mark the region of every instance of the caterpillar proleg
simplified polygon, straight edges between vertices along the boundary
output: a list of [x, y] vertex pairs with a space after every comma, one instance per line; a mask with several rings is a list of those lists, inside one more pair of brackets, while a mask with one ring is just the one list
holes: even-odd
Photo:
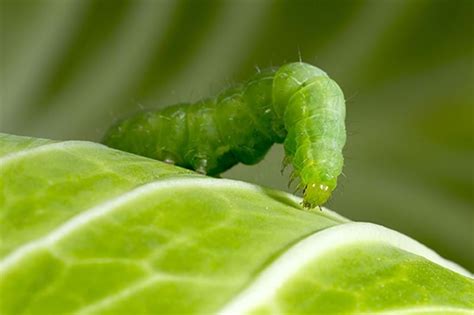
[[300, 62], [285, 64], [277, 69], [270, 69], [259, 72], [243, 84], [224, 91], [214, 98], [205, 99], [194, 104], [178, 104], [161, 110], [141, 112], [130, 118], [118, 122], [108, 130], [103, 142], [111, 147], [168, 162], [212, 176], [218, 175], [238, 163], [251, 165], [259, 162], [274, 143], [284, 143], [285, 155], [285, 163], [293, 164], [292, 178], [299, 178], [304, 194], [304, 206], [311, 208], [324, 204], [330, 197], [337, 184], [337, 179], [343, 169], [343, 159], [342, 150], [346, 140], [345, 121], [345, 102], [343, 93], [337, 84], [325, 72], [314, 66]]

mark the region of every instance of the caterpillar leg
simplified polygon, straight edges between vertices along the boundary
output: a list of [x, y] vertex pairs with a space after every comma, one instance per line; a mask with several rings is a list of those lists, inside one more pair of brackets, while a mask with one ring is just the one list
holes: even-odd
[[282, 161], [280, 172], [283, 176], [284, 171], [289, 164], [291, 164], [291, 158], [289, 156], [285, 156], [283, 160]]
[[165, 158], [164, 161], [165, 163], [173, 165], [175, 164], [175, 161], [169, 158]]
[[199, 160], [199, 161], [196, 167], [195, 166], [195, 171], [201, 174], [206, 175], [208, 172], [208, 161], [205, 159], [201, 159], [203, 160]]
[[290, 176], [290, 178], [288, 184], [288, 188], [290, 188], [290, 187], [294, 181], [296, 179], [300, 176], [299, 175], [297, 171], [293, 170]]

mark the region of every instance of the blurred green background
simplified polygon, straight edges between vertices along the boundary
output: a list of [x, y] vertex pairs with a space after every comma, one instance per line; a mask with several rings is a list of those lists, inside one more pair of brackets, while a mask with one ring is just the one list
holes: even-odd
[[[216, 1], [184, 0], [180, 1], [28, 0], [1, 0], [1, 91], [0, 131], [22, 135], [60, 139], [76, 139], [99, 140], [107, 127], [115, 120], [142, 108], [159, 107], [182, 101], [192, 101], [208, 96], [255, 73], [255, 69], [302, 59], [326, 70], [344, 89], [347, 100], [348, 143], [345, 151], [346, 163], [340, 186], [328, 206], [351, 219], [380, 223], [410, 235], [447, 257], [474, 271], [474, 212], [473, 181], [474, 133], [473, 0], [416, 0], [262, 1], [256, 0]], [[287, 191], [288, 175], [280, 176], [282, 146], [275, 146], [263, 162], [255, 166], [238, 166], [223, 175]]]

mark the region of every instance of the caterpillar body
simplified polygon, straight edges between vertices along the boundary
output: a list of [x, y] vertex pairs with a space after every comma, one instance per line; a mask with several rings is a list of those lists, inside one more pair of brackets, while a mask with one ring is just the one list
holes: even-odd
[[342, 150], [346, 140], [345, 121], [345, 102], [343, 93], [339, 87], [325, 72], [314, 66], [300, 62], [285, 64], [277, 69], [270, 69], [259, 72], [244, 84], [225, 90], [216, 97], [205, 99], [194, 104], [178, 104], [161, 110], [141, 112], [130, 118], [118, 122], [108, 130], [103, 142], [111, 147], [168, 162], [206, 174], [214, 176], [219, 174], [240, 162], [249, 165], [258, 163], [274, 143], [284, 143], [285, 155], [284, 164], [292, 163], [293, 167], [292, 179], [299, 178], [304, 197], [303, 206], [311, 208], [324, 204], [330, 197], [337, 184], [337, 179], [343, 169], [343, 159]]

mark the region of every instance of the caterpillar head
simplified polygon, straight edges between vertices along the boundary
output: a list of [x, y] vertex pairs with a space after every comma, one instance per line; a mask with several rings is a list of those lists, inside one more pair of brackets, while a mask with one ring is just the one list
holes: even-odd
[[322, 205], [327, 202], [331, 195], [332, 189], [328, 185], [321, 183], [316, 183], [314, 182], [307, 185], [304, 190], [304, 195], [303, 206], [309, 208], [313, 208]]
[[337, 185], [337, 177], [332, 176], [326, 172], [319, 172], [309, 172], [310, 174], [301, 177], [301, 185], [302, 183], [304, 188], [303, 193], [303, 206], [307, 208], [313, 208], [324, 205], [328, 201]]

